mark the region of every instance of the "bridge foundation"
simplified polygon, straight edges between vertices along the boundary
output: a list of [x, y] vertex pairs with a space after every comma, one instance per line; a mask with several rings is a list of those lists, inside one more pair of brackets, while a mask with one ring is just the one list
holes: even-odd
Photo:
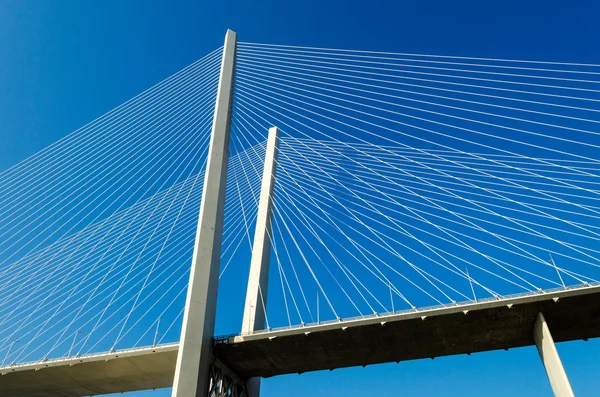
[[[242, 328], [242, 334], [250, 334], [254, 331], [264, 329], [266, 318], [266, 303], [270, 262], [272, 219], [273, 189], [275, 181], [277, 150], [278, 127], [269, 128], [258, 211], [253, 246]], [[249, 397], [258, 397], [260, 393], [260, 378], [251, 378], [247, 384]]]
[[236, 33], [228, 29], [225, 40], [209, 150], [207, 160], [202, 198], [191, 268], [178, 355], [176, 363], [172, 397], [207, 397], [211, 384], [210, 370], [214, 360], [212, 352], [216, 311], [218, 277], [220, 262], [230, 135], [231, 103], [233, 88], [233, 78], [236, 49]]
[[573, 391], [559, 356], [552, 336], [547, 323], [542, 312], [538, 313], [533, 332], [534, 340], [543, 363], [553, 391], [556, 397], [574, 397]]

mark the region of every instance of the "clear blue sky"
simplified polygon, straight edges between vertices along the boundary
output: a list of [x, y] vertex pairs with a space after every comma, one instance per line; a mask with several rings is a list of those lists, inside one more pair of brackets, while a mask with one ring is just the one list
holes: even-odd
[[[519, 59], [567, 61], [600, 64], [597, 19], [600, 7], [595, 1], [390, 1], [312, 1], [209, 1], [19, 1], [1, 0], [0, 8], [0, 171], [32, 154], [220, 46], [227, 28], [236, 30], [241, 41], [419, 53]], [[379, 395], [428, 396], [516, 396], [551, 395], [538, 355], [533, 348], [515, 350], [352, 369], [281, 377], [264, 381], [263, 396]], [[595, 396], [600, 388], [600, 341], [560, 344], [559, 349], [578, 396]], [[170, 390], [136, 393], [140, 396], [168, 396]]]

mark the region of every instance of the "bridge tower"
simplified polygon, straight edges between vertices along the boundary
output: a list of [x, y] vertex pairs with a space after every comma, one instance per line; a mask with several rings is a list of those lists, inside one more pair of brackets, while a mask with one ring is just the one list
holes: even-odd
[[[266, 317], [266, 303], [270, 260], [273, 205], [273, 192], [275, 180], [277, 151], [278, 127], [269, 128], [263, 174], [253, 246], [242, 328], [242, 334], [248, 334], [260, 329], [264, 329]], [[247, 384], [248, 397], [258, 397], [260, 393], [260, 378], [251, 378]]]
[[[211, 381], [215, 382], [214, 358], [212, 354], [223, 226], [230, 135], [231, 107], [237, 38], [235, 32], [228, 30], [225, 41], [203, 191], [187, 296], [172, 393], [172, 397], [208, 397]], [[266, 316], [265, 312], [271, 244], [272, 197], [276, 164], [277, 126], [269, 129], [262, 183], [242, 329], [242, 333], [249, 333], [264, 328]], [[247, 384], [249, 397], [257, 397], [260, 392], [260, 378], [253, 378]], [[237, 378], [219, 362], [219, 372], [226, 372], [229, 378]], [[234, 379], [234, 383], [240, 383], [240, 379]]]
[[225, 39], [209, 149], [205, 173], [205, 178], [189, 281], [178, 354], [173, 385], [172, 397], [204, 397], [208, 395], [210, 380], [209, 374], [213, 360], [212, 349], [216, 312], [217, 294], [221, 249], [230, 137], [231, 109], [237, 38], [235, 32], [228, 30]]
[[[222, 363], [215, 359], [212, 352], [213, 345], [224, 214], [230, 135], [231, 113], [234, 79], [237, 38], [235, 32], [228, 30], [226, 34], [222, 60], [202, 197], [181, 334], [173, 384], [172, 397], [207, 397], [211, 396], [258, 397], [260, 393], [260, 378], [253, 378], [246, 382], [240, 379]], [[272, 126], [269, 130], [255, 232], [242, 327], [242, 335], [263, 329], [266, 321], [266, 307], [271, 241], [271, 228], [273, 208], [273, 193], [276, 170], [278, 128]], [[537, 347], [555, 395], [561, 397], [570, 397], [574, 395], [543, 314], [539, 312], [533, 332], [533, 340]], [[232, 395], [225, 391], [212, 393], [216, 388], [234, 390]]]

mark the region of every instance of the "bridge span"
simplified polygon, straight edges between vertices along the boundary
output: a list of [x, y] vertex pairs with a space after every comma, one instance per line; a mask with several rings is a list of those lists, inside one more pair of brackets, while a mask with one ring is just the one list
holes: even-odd
[[[598, 113], [590, 104], [600, 102], [598, 80], [583, 80], [581, 75], [600, 75], [600, 65], [364, 51], [239, 42], [229, 29], [223, 46], [28, 159], [0, 173], [0, 355], [0, 397], [83, 396], [172, 387], [172, 397], [259, 397], [261, 377], [463, 354], [536, 345], [556, 397], [575, 396], [554, 343], [600, 336], [599, 164]], [[228, 282], [238, 292], [248, 270], [241, 334], [214, 338], [219, 281], [231, 264], [242, 266]], [[272, 324], [290, 324], [285, 328], [270, 328], [268, 311]], [[321, 305], [333, 320], [323, 321]]]
[[[516, 348], [534, 344], [533, 330], [538, 313], [544, 313], [556, 342], [600, 337], [600, 285], [594, 284], [488, 300], [427, 308], [290, 328], [255, 332], [248, 335], [215, 338], [214, 353], [221, 365], [243, 380], [255, 377], [269, 377], [278, 375], [435, 357]], [[178, 343], [163, 345], [2, 367], [0, 397], [28, 396], [33, 397], [83, 396], [168, 387], [172, 385], [178, 349]]]

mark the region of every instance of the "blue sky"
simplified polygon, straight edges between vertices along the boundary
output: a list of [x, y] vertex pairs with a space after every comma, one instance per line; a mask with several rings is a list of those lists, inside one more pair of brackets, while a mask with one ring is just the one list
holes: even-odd
[[[0, 2], [0, 159], [0, 169], [4, 169], [39, 150], [220, 46], [227, 27], [236, 30], [241, 41], [414, 53], [591, 63], [600, 64], [597, 24], [598, 6], [596, 2], [518, 1], [483, 2], [479, 1], [448, 2], [444, 1], [302, 1], [298, 2], [264, 1], [256, 4], [246, 1], [215, 2], [153, 1], [4, 1]], [[310, 374], [284, 376], [264, 381], [263, 396], [290, 395], [294, 396], [359, 395], [451, 396], [550, 395], [550, 390], [535, 348], [436, 359]], [[577, 395], [596, 395], [600, 371], [599, 341], [563, 343], [559, 348]], [[169, 390], [136, 393], [141, 396], [168, 396]]]

